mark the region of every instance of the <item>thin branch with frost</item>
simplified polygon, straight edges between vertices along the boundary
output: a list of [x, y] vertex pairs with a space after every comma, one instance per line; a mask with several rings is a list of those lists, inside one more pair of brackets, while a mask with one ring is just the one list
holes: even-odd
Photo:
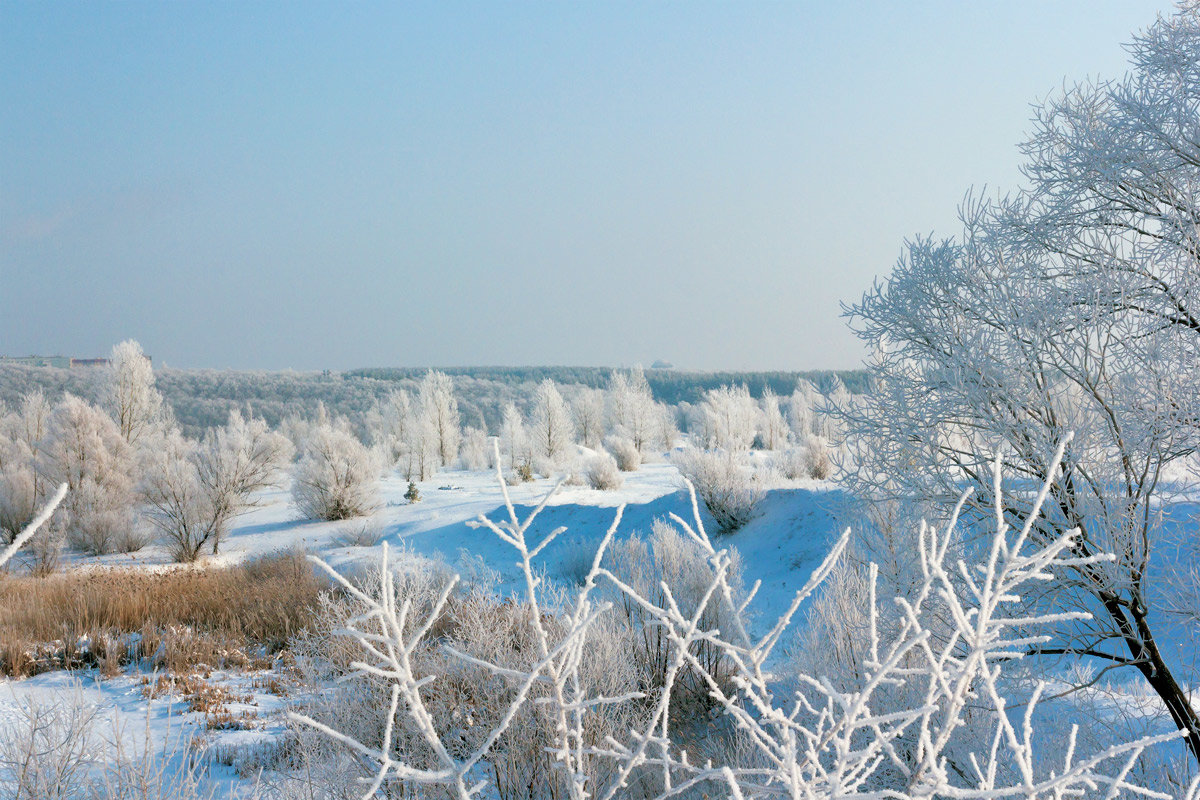
[[[570, 798], [608, 800], [628, 794], [630, 782], [657, 774], [658, 785], [646, 795], [662, 800], [695, 790], [726, 793], [735, 798], [910, 800], [943, 797], [964, 800], [1002, 800], [1006, 798], [1140, 797], [1175, 800], [1161, 790], [1135, 785], [1129, 776], [1147, 748], [1180, 739], [1178, 732], [1146, 737], [1081, 754], [1073, 727], [1064, 754], [1051, 766], [1038, 759], [1033, 715], [1044, 690], [1039, 684], [1022, 709], [1010, 708], [1003, 671], [1047, 638], [1036, 629], [1080, 618], [1083, 612], [1034, 614], [1019, 601], [1022, 590], [1052, 579], [1055, 570], [1093, 568], [1112, 559], [1106, 555], [1078, 556], [1076, 529], [1048, 541], [1030, 536], [1032, 518], [1012, 537], [1002, 512], [981, 564], [950, 557], [965, 493], [944, 529], [920, 525], [917, 550], [922, 579], [912, 596], [878, 604], [878, 569], [869, 569], [869, 639], [864, 678], [856, 685], [842, 686], [822, 674], [797, 673], [790, 692], [768, 668], [768, 660], [802, 604], [833, 571], [846, 544], [845, 534], [765, 635], [752, 636], [744, 618], [749, 600], [740, 600], [730, 576], [731, 554], [712, 545], [692, 493], [694, 524], [674, 520], [705, 553], [712, 570], [694, 608], [681, 606], [675, 589], [663, 581], [659, 601], [650, 600], [603, 565], [603, 556], [621, 521], [621, 510], [607, 531], [561, 628], [548, 625], [547, 603], [532, 561], [563, 529], [530, 543], [528, 530], [555, 493], [551, 491], [522, 521], [497, 470], [508, 520], [477, 520], [518, 552], [525, 581], [524, 605], [537, 649], [532, 665], [517, 669], [446, 648], [451, 656], [516, 684], [505, 712], [467, 757], [453, 757], [420, 694], [437, 677], [416, 675], [412, 657], [444, 606], [453, 584], [443, 592], [427, 620], [406, 636], [411, 608], [407, 599], [397, 605], [384, 548], [379, 597], [366, 594], [322, 564], [367, 609], [344, 630], [370, 657], [352, 668], [391, 683], [392, 710], [378, 748], [304, 717], [294, 716], [378, 764], [367, 797], [391, 778], [423, 786], [440, 786], [460, 800], [478, 796], [486, 782], [469, 783], [470, 772], [486, 762], [518, 712], [530, 702], [549, 709], [553, 731], [547, 747]], [[647, 720], [624, 735], [589, 743], [585, 731], [589, 716], [606, 706], [634, 701], [641, 695], [603, 696], [580, 679], [589, 631], [608, 609], [589, 598], [600, 580], [607, 581], [663, 631], [670, 650], [661, 687], [650, 699]], [[752, 757], [727, 763], [691, 762], [670, 699], [685, 668], [702, 677], [717, 708], [737, 731]], [[403, 714], [430, 747], [438, 764], [422, 769], [392, 751], [396, 714]], [[733, 670], [732, 680], [722, 680], [712, 662], [698, 656], [698, 645], [714, 648]], [[719, 604], [734, 612], [727, 630], [706, 627], [706, 611]], [[597, 762], [613, 767], [602, 786], [588, 783]], [[1200, 784], [1192, 783], [1182, 800], [1200, 800]], [[1049, 464], [1053, 476], [1063, 455], [1065, 441]], [[993, 463], [994, 486], [999, 487], [999, 459]], [[1050, 489], [1044, 485], [1034, 509]]]
[[41, 527], [47, 522], [66, 495], [68, 490], [68, 484], [62, 483], [53, 496], [34, 519], [15, 537], [5, 550], [0, 551], [0, 567], [7, 563], [24, 545], [28, 543]]
[[[609, 603], [593, 604], [589, 598], [597, 582], [604, 550], [616, 531], [625, 507], [619, 508], [566, 621], [565, 631], [557, 637], [547, 628], [541, 595], [541, 580], [535, 573], [534, 560], [565, 528], [555, 529], [532, 547], [526, 539], [530, 527], [558, 489], [556, 485], [523, 521], [518, 517], [501, 470], [497, 444], [496, 453], [497, 476], [509, 518], [496, 523], [481, 514], [475, 525], [485, 527], [518, 552], [526, 589], [525, 606], [538, 650], [536, 663], [524, 670], [510, 669], [445, 647], [446, 652], [464, 662], [515, 681], [517, 687], [502, 716], [480, 744], [465, 758], [455, 758], [447, 747], [422, 696], [422, 689], [437, 679], [435, 675], [417, 676], [413, 656], [442, 612], [458, 577], [449, 582], [423, 623], [409, 636], [404, 635], [412, 609], [407, 599], [397, 608], [386, 542], [381, 559], [378, 598], [363, 592], [318, 558], [310, 557], [367, 609], [338, 632], [353, 639], [372, 661], [354, 661], [350, 667], [360, 674], [383, 679], [391, 683], [392, 705], [380, 746], [372, 747], [301, 714], [291, 714], [293, 720], [310, 726], [379, 764], [365, 797], [373, 796], [389, 777], [424, 786], [442, 786], [459, 800], [475, 797], [488, 785], [486, 781], [470, 783], [470, 773], [486, 760], [519, 711], [533, 700], [531, 692], [537, 683], [549, 686], [549, 696], [536, 699], [549, 705], [555, 717], [554, 755], [568, 779], [567, 788], [572, 800], [590, 798], [585, 761], [594, 757], [586, 748], [585, 720], [597, 707], [636, 699], [636, 693], [616, 697], [588, 696], [577, 672], [586, 657], [585, 643], [589, 629], [609, 608]], [[437, 768], [422, 769], [396, 756], [393, 752], [394, 721], [402, 700], [404, 713], [436, 757]]]

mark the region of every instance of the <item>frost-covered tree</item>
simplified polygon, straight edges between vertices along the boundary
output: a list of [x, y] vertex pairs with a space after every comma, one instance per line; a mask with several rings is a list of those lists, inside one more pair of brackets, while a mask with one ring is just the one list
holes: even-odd
[[483, 430], [473, 427], [468, 427], [464, 429], [462, 442], [460, 446], [460, 461], [463, 468], [472, 471], [480, 471], [494, 466], [491, 462], [492, 445], [490, 439]]
[[411, 394], [402, 388], [389, 392], [387, 396], [375, 404], [367, 416], [367, 425], [373, 444], [384, 452], [391, 464], [401, 464], [410, 448], [413, 426], [419, 424], [414, 412], [414, 404]]
[[254, 505], [253, 494], [276, 484], [280, 472], [292, 457], [293, 445], [283, 434], [272, 431], [263, 419], [245, 418], [239, 411], [232, 411], [226, 426], [208, 431], [198, 450], [196, 461], [199, 479], [226, 524], [219, 527], [212, 539], [213, 555], [217, 554], [219, 545], [230, 520]]
[[0, 535], [9, 540], [27, 526], [37, 513], [38, 505], [44, 501], [45, 483], [37, 468], [38, 453], [47, 435], [52, 408], [39, 390], [23, 396], [19, 409], [9, 414], [0, 413]]
[[1200, 335], [1200, 231], [1200, 203], [1197, 198], [1200, 175], [1200, 5], [1183, 1], [1174, 14], [1162, 16], [1128, 45], [1133, 68], [1119, 79], [1082, 82], [1034, 106], [1034, 131], [1023, 147], [1030, 190], [1006, 203], [1003, 212], [1013, 218], [1015, 231], [1060, 261], [1078, 267], [1065, 276], [1098, 306], [1144, 316], [1154, 323], [1183, 328]]
[[574, 427], [566, 404], [553, 381], [548, 379], [538, 385], [534, 398], [534, 410], [530, 430], [537, 453], [555, 463], [566, 455], [574, 440]]
[[186, 439], [176, 429], [159, 437], [144, 456], [142, 480], [139, 489], [147, 510], [147, 519], [162, 534], [177, 561], [193, 562], [209, 544], [216, 555], [233, 519], [255, 505], [254, 493], [276, 484], [280, 470], [291, 460], [292, 444], [284, 435], [270, 430], [263, 419], [246, 419], [235, 410], [224, 427], [210, 430], [201, 442]]
[[707, 446], [733, 451], [748, 450], [755, 440], [759, 427], [760, 410], [745, 385], [720, 387], [706, 392], [699, 408], [704, 420], [704, 428], [711, 437]]
[[763, 447], [768, 450], [779, 450], [786, 447], [789, 429], [781, 408], [780, 398], [768, 389], [764, 392], [761, 402], [761, 436]]
[[581, 444], [588, 448], [597, 449], [605, 436], [605, 416], [606, 400], [604, 390], [595, 388], [585, 387], [577, 392], [570, 404], [573, 422]]
[[[965, 482], [983, 486], [989, 478], [971, 452], [982, 441], [1004, 446], [1009, 463], [1026, 482], [1053, 479], [1045, 516], [1033, 529], [1034, 541], [1046, 541], [1064, 528], [1079, 527], [1085, 535], [1072, 546], [1078, 555], [1110, 550], [1117, 559], [1103, 568], [1072, 570], [1047, 593], [1055, 605], [1099, 610], [1086, 625], [1062, 627], [1049, 651], [1139, 671], [1183, 732], [1194, 760], [1200, 764], [1200, 715], [1178, 664], [1164, 652], [1160, 578], [1154, 554], [1166, 544], [1158, 516], [1167, 468], [1198, 449], [1200, 294], [1200, 5], [1185, 2], [1132, 39], [1132, 70], [1120, 79], [1078, 84], [1034, 107], [1034, 131], [1024, 146], [1029, 187], [1013, 196], [992, 200], [971, 198], [962, 207], [963, 233], [955, 239], [909, 242], [893, 277], [848, 311], [854, 324], [872, 349], [873, 394], [848, 413], [860, 481], [881, 496], [945, 497]], [[1029, 495], [1019, 480], [1004, 488], [1004, 512], [1017, 521], [1028, 513]], [[1070, 429], [1077, 432], [1056, 475], [1046, 465], [1046, 445]]]
[[677, 414], [675, 409], [666, 403], [654, 403], [654, 419], [651, 440], [655, 447], [662, 451], [667, 452], [674, 448], [680, 436], [677, 420]]
[[835, 375], [831, 380], [831, 385], [828, 392], [820, 402], [814, 407], [816, 433], [826, 441], [840, 444], [844, 438], [844, 429], [841, 422], [855, 400], [839, 377]]
[[38, 453], [37, 470], [50, 485], [68, 484], [67, 501], [60, 505], [56, 516], [62, 515], [68, 539], [73, 546], [92, 553], [106, 553], [119, 546], [134, 528], [136, 462], [134, 452], [113, 420], [101, 410], [72, 395], [66, 395], [55, 407], [48, 424], [46, 438]]
[[301, 458], [294, 470], [292, 495], [298, 509], [306, 519], [339, 520], [368, 515], [378, 507], [381, 465], [376, 452], [365, 447], [348, 429], [344, 423], [335, 422], [314, 427], [303, 447]]
[[822, 403], [822, 397], [813, 384], [805, 379], [799, 379], [788, 404], [788, 421], [790, 429], [798, 441], [802, 439], [817, 432], [815, 421], [815, 409]]
[[[1200, 719], [1162, 652], [1152, 601], [1150, 558], [1160, 534], [1155, 508], [1164, 467], [1196, 448], [1195, 369], [1180, 369], [1186, 351], [1173, 329], [1145, 325], [1143, 316], [1098, 307], [1060, 277], [1061, 263], [992, 227], [994, 220], [968, 209], [962, 243], [913, 241], [891, 278], [852, 309], [852, 320], [867, 343], [881, 345], [871, 365], [875, 392], [844, 415], [857, 463], [850, 477], [858, 494], [885, 502], [898, 498], [940, 503], [961, 491], [964, 481], [985, 488], [991, 479], [985, 464], [975, 454], [980, 447], [1001, 445], [1014, 474], [1036, 482], [1052, 479], [1050, 499], [1033, 531], [1034, 542], [1047, 542], [1065, 529], [1080, 528], [1086, 535], [1072, 544], [1078, 556], [1112, 551], [1118, 560], [1102, 568], [1088, 567], [1061, 577], [1046, 601], [1057, 606], [1104, 609], [1083, 627], [1065, 627], [1052, 651], [1136, 668], [1160, 696], [1181, 728], [1200, 732]], [[1026, 487], [1017, 481], [1004, 488], [1004, 509], [1018, 523], [1029, 513], [1030, 498]], [[1056, 475], [1050, 475], [1044, 453], [1071, 430], [1076, 434]], [[1188, 744], [1200, 759], [1199, 732]]]
[[437, 408], [444, 398], [437, 387], [431, 384], [426, 394], [415, 399], [407, 390], [400, 389], [389, 392], [385, 398], [375, 404], [367, 416], [367, 426], [372, 442], [389, 464], [397, 466], [405, 478], [411, 480], [425, 480], [435, 472], [441, 458], [440, 450], [442, 443], [436, 428], [439, 412]]
[[442, 372], [430, 370], [421, 383], [417, 401], [425, 420], [425, 424], [433, 437], [433, 445], [439, 466], [450, 466], [456, 461], [461, 435], [461, 421], [452, 379]]
[[176, 560], [182, 562], [194, 562], [208, 543], [217, 541], [222, 537], [228, 519], [222, 510], [219, 500], [211, 495], [200, 479], [198, 467], [199, 443], [182, 436], [176, 429], [162, 435], [153, 448], [148, 450], [144, 462], [144, 474], [140, 487], [140, 494], [146, 506], [146, 519], [160, 534]]
[[641, 366], [636, 366], [627, 373], [615, 371], [611, 374], [607, 391], [609, 427], [611, 434], [630, 440], [640, 454], [653, 437], [656, 415], [655, 401]]
[[522, 469], [531, 470], [535, 452], [532, 438], [529, 434], [523, 418], [515, 404], [510, 403], [505, 406], [502, 420], [499, 440], [501, 451], [509, 460], [510, 466], [515, 470]]
[[0, 550], [0, 567], [4, 567], [21, 549], [29, 544], [38, 533], [48, 522], [68, 491], [68, 487], [63, 483], [24, 529], [15, 536], [4, 549]]
[[163, 398], [155, 386], [155, 378], [150, 360], [143, 352], [139, 343], [133, 340], [126, 340], [114, 346], [111, 352], [104, 393], [105, 405], [113, 416], [122, 437], [130, 444], [134, 444], [152, 428], [161, 424], [164, 412]]
[[671, 460], [694, 489], [696, 495], [703, 503], [713, 517], [722, 533], [732, 533], [743, 527], [755, 516], [757, 508], [765, 494], [754, 478], [750, 469], [730, 451], [712, 452], [690, 447], [675, 453]]

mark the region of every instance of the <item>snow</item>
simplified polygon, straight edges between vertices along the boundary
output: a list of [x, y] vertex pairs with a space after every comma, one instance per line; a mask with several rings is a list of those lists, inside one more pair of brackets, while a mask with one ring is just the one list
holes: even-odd
[[[468, 525], [481, 514], [498, 520], [507, 515], [494, 471], [445, 470], [418, 484], [421, 500], [412, 504], [403, 498], [409, 482], [395, 472], [382, 481], [380, 510], [368, 521], [331, 522], [300, 520], [286, 488], [259, 493], [256, 508], [237, 519], [218, 556], [203, 556], [201, 567], [230, 565], [272, 553], [297, 548], [316, 554], [338, 569], [348, 569], [378, 559], [378, 547], [345, 546], [340, 537], [348, 530], [364, 524], [380, 527], [385, 541], [404, 558], [440, 560], [461, 571], [479, 560], [498, 578], [497, 591], [504, 594], [520, 590], [514, 552], [487, 530]], [[213, 673], [205, 679], [253, 700], [227, 706], [232, 713], [250, 712], [256, 720], [252, 730], [204, 731], [204, 714], [188, 711], [181, 696], [145, 697], [145, 676], [132, 673], [104, 680], [94, 670], [75, 673], [53, 672], [22, 680], [0, 680], [0, 727], [17, 720], [21, 703], [75, 697], [95, 707], [103, 730], [120, 730], [136, 748], [136, 742], [154, 741], [161, 757], [171, 757], [173, 730], [184, 736], [202, 735], [205, 742], [235, 748], [270, 739], [281, 731], [285, 700], [255, 689], [251, 674]], [[769, 625], [824, 556], [838, 529], [834, 519], [842, 497], [831, 482], [808, 481], [769, 491], [758, 516], [740, 532], [719, 538], [719, 546], [734, 546], [741, 552], [747, 584], [761, 579], [756, 622]], [[648, 534], [654, 520], [674, 513], [691, 521], [691, 504], [676, 468], [664, 460], [625, 474], [622, 488], [610, 492], [563, 484], [530, 530], [535, 540], [562, 525], [569, 529], [539, 556], [539, 564], [552, 579], [571, 583], [581, 557], [589, 560], [620, 504], [627, 504], [619, 535]], [[152, 545], [137, 553], [71, 559], [68, 569], [84, 570], [134, 567], [153, 571], [177, 569], [164, 546]], [[556, 483], [541, 478], [510, 487], [510, 496], [522, 518]], [[212, 780], [237, 782], [231, 770], [214, 765]]]
[[[346, 546], [342, 538], [347, 531], [365, 525], [378, 528], [396, 556], [397, 569], [409, 568], [429, 558], [466, 574], [484, 564], [502, 594], [521, 591], [521, 576], [514, 551], [485, 529], [469, 525], [482, 514], [498, 521], [507, 515], [494, 471], [445, 470], [418, 484], [421, 500], [412, 504], [403, 498], [409, 482], [396, 473], [383, 479], [380, 507], [372, 519], [331, 522], [300, 520], [286, 488], [259, 493], [256, 508], [237, 519], [218, 556], [204, 555], [200, 567], [229, 565], [276, 552], [299, 548], [318, 555], [339, 570], [353, 570], [378, 559], [379, 547]], [[282, 734], [287, 700], [256, 687], [254, 674], [213, 672], [204, 679], [248, 700], [228, 703], [232, 715], [247, 714], [251, 720], [247, 730], [206, 730], [204, 713], [188, 711], [185, 699], [176, 694], [146, 698], [145, 683], [155, 677], [134, 673], [103, 680], [94, 670], [74, 673], [54, 672], [23, 680], [0, 680], [0, 729], [19, 720], [19, 708], [28, 701], [51, 702], [74, 698], [95, 707], [102, 731], [119, 731], [127, 748], [155, 747], [158, 759], [180, 759], [179, 737], [195, 736], [232, 758]], [[753, 606], [752, 633], [765, 633], [824, 557], [844, 526], [846, 498], [833, 481], [798, 481], [769, 486], [756, 517], [739, 532], [713, 538], [718, 547], [734, 547], [741, 553], [746, 586], [762, 581]], [[530, 531], [533, 542], [561, 525], [568, 530], [541, 554], [538, 564], [549, 578], [570, 584], [579, 573], [581, 560], [588, 561], [621, 504], [627, 505], [618, 537], [649, 533], [654, 520], [673, 513], [691, 522], [692, 506], [675, 466], [659, 460], [625, 476], [619, 491], [596, 491], [585, 486], [561, 486]], [[1098, 707], [1111, 706], [1113, 718], [1121, 714], [1152, 718], [1162, 713], [1157, 700], [1138, 687], [1106, 682], [1072, 700]], [[69, 569], [89, 570], [131, 566], [147, 570], [176, 569], [165, 548], [155, 545], [134, 554], [73, 559]], [[555, 484], [541, 478], [510, 487], [510, 496], [522, 520]], [[222, 797], [244, 782], [230, 767], [212, 763], [206, 777]], [[1189, 496], [1163, 510], [1168, 524], [1183, 527], [1195, 518], [1197, 497]], [[715, 527], [701, 507], [702, 518], [711, 532]]]

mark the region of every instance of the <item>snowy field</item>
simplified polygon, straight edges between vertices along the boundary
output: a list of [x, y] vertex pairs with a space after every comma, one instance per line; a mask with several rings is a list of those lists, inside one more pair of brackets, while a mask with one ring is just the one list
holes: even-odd
[[[207, 555], [196, 565], [176, 565], [165, 548], [155, 544], [132, 554], [91, 557], [73, 556], [65, 569], [73, 571], [132, 569], [151, 571], [214, 568], [296, 549], [321, 558], [340, 572], [351, 575], [376, 566], [383, 542], [389, 546], [394, 572], [441, 570], [490, 587], [499, 596], [520, 595], [523, 576], [511, 548], [487, 530], [470, 525], [482, 515], [499, 520], [506, 512], [495, 471], [445, 470], [418, 484], [420, 502], [405, 500], [409, 482], [394, 472], [382, 481], [381, 506], [372, 517], [339, 522], [300, 520], [288, 490], [272, 488], [255, 496], [257, 507], [237, 519], [218, 556]], [[214, 730], [205, 711], [195, 709], [185, 684], [134, 666], [107, 678], [94, 669], [48, 672], [30, 678], [0, 680], [0, 730], [13, 730], [25, 722], [28, 708], [83, 709], [94, 722], [99, 752], [111, 759], [151, 754], [153, 768], [195, 779], [204, 791], [232, 797], [271, 785], [273, 775], [255, 768], [261, 754], [282, 743], [287, 731], [286, 712], [302, 699], [284, 671], [223, 669], [203, 670], [204, 683], [225, 695], [225, 707], [240, 723]], [[766, 632], [830, 549], [850, 511], [836, 481], [786, 481], [768, 490], [753, 520], [734, 535], [715, 537], [718, 546], [735, 548], [742, 556], [746, 584], [761, 582], [750, 618], [756, 637]], [[573, 588], [620, 505], [626, 506], [617, 538], [647, 534], [653, 522], [674, 513], [690, 521], [693, 512], [678, 469], [666, 460], [626, 474], [623, 487], [613, 492], [561, 484], [530, 531], [533, 542], [559, 526], [568, 528], [536, 561], [545, 579]], [[1147, 734], [1169, 730], [1171, 724], [1159, 699], [1136, 680], [1098, 679], [1086, 688], [1040, 706], [1038, 719], [1053, 719], [1059, 703], [1132, 732]], [[1161, 507], [1167, 529], [1183, 530], [1196, 518], [1195, 482], [1189, 469], [1179, 467], [1172, 476], [1173, 500]], [[543, 477], [509, 488], [511, 498], [522, 519], [557, 483]], [[1089, 682], [1096, 670], [1081, 676], [1077, 670], [1049, 683], [1051, 694]], [[366, 529], [379, 539], [375, 546], [347, 545], [347, 534]], [[1179, 637], [1170, 641], [1171, 658], [1189, 660], [1196, 654]], [[1170, 558], [1195, 558], [1182, 538]], [[701, 505], [701, 517], [711, 530], [714, 522]], [[86, 768], [102, 770], [97, 760]]]
[[[151, 545], [135, 553], [89, 557], [72, 554], [64, 569], [75, 571], [133, 569], [152, 571], [213, 568], [299, 548], [347, 574], [374, 567], [386, 541], [395, 571], [428, 570], [432, 563], [476, 582], [486, 582], [500, 597], [520, 592], [522, 575], [511, 548], [485, 529], [468, 525], [482, 515], [501, 520], [506, 511], [495, 471], [445, 470], [418, 484], [421, 500], [413, 504], [404, 498], [409, 482], [394, 472], [382, 481], [381, 508], [371, 517], [333, 523], [300, 519], [287, 489], [271, 489], [256, 495], [257, 507], [237, 519], [218, 556], [207, 555], [196, 565], [177, 565], [163, 545]], [[144, 669], [130, 668], [117, 677], [102, 677], [96, 670], [54, 671], [29, 678], [0, 680], [0, 730], [19, 724], [28, 705], [90, 708], [106, 748], [128, 753], [155, 752], [167, 769], [181, 769], [181, 742], [191, 737], [210, 756], [200, 774], [206, 786], [222, 795], [252, 786], [261, 776], [241, 775], [224, 761], [236, 764], [259, 747], [268, 747], [284, 733], [287, 692], [269, 692], [270, 672], [212, 669], [204, 680], [229, 691], [236, 700], [227, 705], [232, 713], [246, 716], [241, 730], [207, 730], [205, 712], [193, 710], [177, 689]], [[716, 539], [721, 547], [734, 546], [742, 555], [746, 584], [761, 580], [751, 619], [757, 633], [766, 632], [825, 555], [839, 530], [838, 517], [845, 513], [843, 496], [832, 481], [805, 479], [768, 490], [755, 518], [737, 533]], [[620, 505], [626, 506], [617, 538], [648, 534], [654, 521], [676, 514], [690, 521], [694, 515], [678, 469], [664, 460], [625, 474], [624, 486], [612, 492], [562, 484], [530, 530], [534, 541], [562, 525], [568, 528], [538, 558], [537, 564], [547, 579], [572, 588], [585, 570]], [[557, 483], [545, 477], [509, 487], [510, 496], [522, 519]], [[346, 545], [345, 534], [365, 528], [378, 531], [380, 538], [376, 546]], [[713, 522], [701, 505], [702, 518], [713, 531]]]

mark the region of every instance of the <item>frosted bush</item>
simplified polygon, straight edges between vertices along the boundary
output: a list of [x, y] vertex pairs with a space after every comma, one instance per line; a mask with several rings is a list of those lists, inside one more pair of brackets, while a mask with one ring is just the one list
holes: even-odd
[[631, 440], [616, 435], [605, 439], [605, 447], [615, 460], [620, 470], [624, 472], [630, 472], [637, 471], [640, 467], [642, 459], [640, 452]]
[[377, 454], [366, 447], [344, 427], [326, 424], [313, 429], [304, 445], [301, 458], [295, 469], [292, 496], [301, 514], [309, 519], [341, 520], [370, 514], [378, 507], [381, 464]]
[[545, 456], [535, 455], [531, 463], [531, 468], [532, 474], [550, 478], [557, 474], [560, 470], [560, 463], [556, 460]]
[[809, 478], [821, 480], [827, 480], [832, 476], [833, 468], [830, 451], [824, 439], [818, 436], [810, 435], [804, 439], [804, 448], [805, 468]]
[[758, 505], [764, 497], [761, 489], [753, 479], [751, 472], [736, 461], [731, 453], [703, 451], [697, 448], [687, 448], [674, 454], [672, 460], [684, 478], [694, 486], [696, 493], [716, 522], [721, 532], [730, 533], [740, 529], [754, 517]]
[[385, 527], [380, 519], [371, 517], [364, 519], [356, 519], [345, 522], [339, 529], [336, 540], [339, 545], [347, 547], [376, 547], [385, 535]]
[[[646, 607], [634, 600], [634, 596], [645, 598], [654, 606], [663, 607], [673, 604], [688, 618], [698, 615], [698, 622], [703, 630], [721, 630], [729, 627], [737, 607], [745, 597], [740, 556], [735, 548], [730, 550], [726, 578], [733, 589], [733, 603], [726, 603], [723, 598], [707, 598], [706, 593], [715, 576], [713, 565], [700, 545], [660, 518], [655, 520], [648, 541], [636, 536], [612, 544], [606, 562], [612, 572], [632, 593], [616, 592], [614, 604], [636, 636], [635, 658], [640, 688], [644, 691], [659, 692], [667, 685], [672, 659], [672, 649], [667, 630], [657, 624]], [[674, 678], [678, 702], [677, 713], [691, 713], [708, 708], [712, 700], [706, 676], [713, 676], [728, 693], [734, 666], [720, 649], [705, 641], [697, 641], [691, 646], [692, 656], [704, 666], [702, 671], [684, 663]]]
[[771, 467], [784, 478], [790, 481], [796, 481], [810, 477], [809, 463], [806, 450], [802, 448], [790, 448], [776, 454], [771, 460]]
[[601, 453], [587, 460], [586, 471], [587, 484], [592, 488], [599, 490], [613, 491], [621, 488], [624, 480], [615, 458], [608, 453]]
[[464, 429], [462, 441], [460, 447], [459, 457], [463, 468], [470, 471], [481, 471], [492, 467], [490, 454], [492, 449], [489, 443], [489, 439], [484, 431], [478, 428], [470, 427]]

